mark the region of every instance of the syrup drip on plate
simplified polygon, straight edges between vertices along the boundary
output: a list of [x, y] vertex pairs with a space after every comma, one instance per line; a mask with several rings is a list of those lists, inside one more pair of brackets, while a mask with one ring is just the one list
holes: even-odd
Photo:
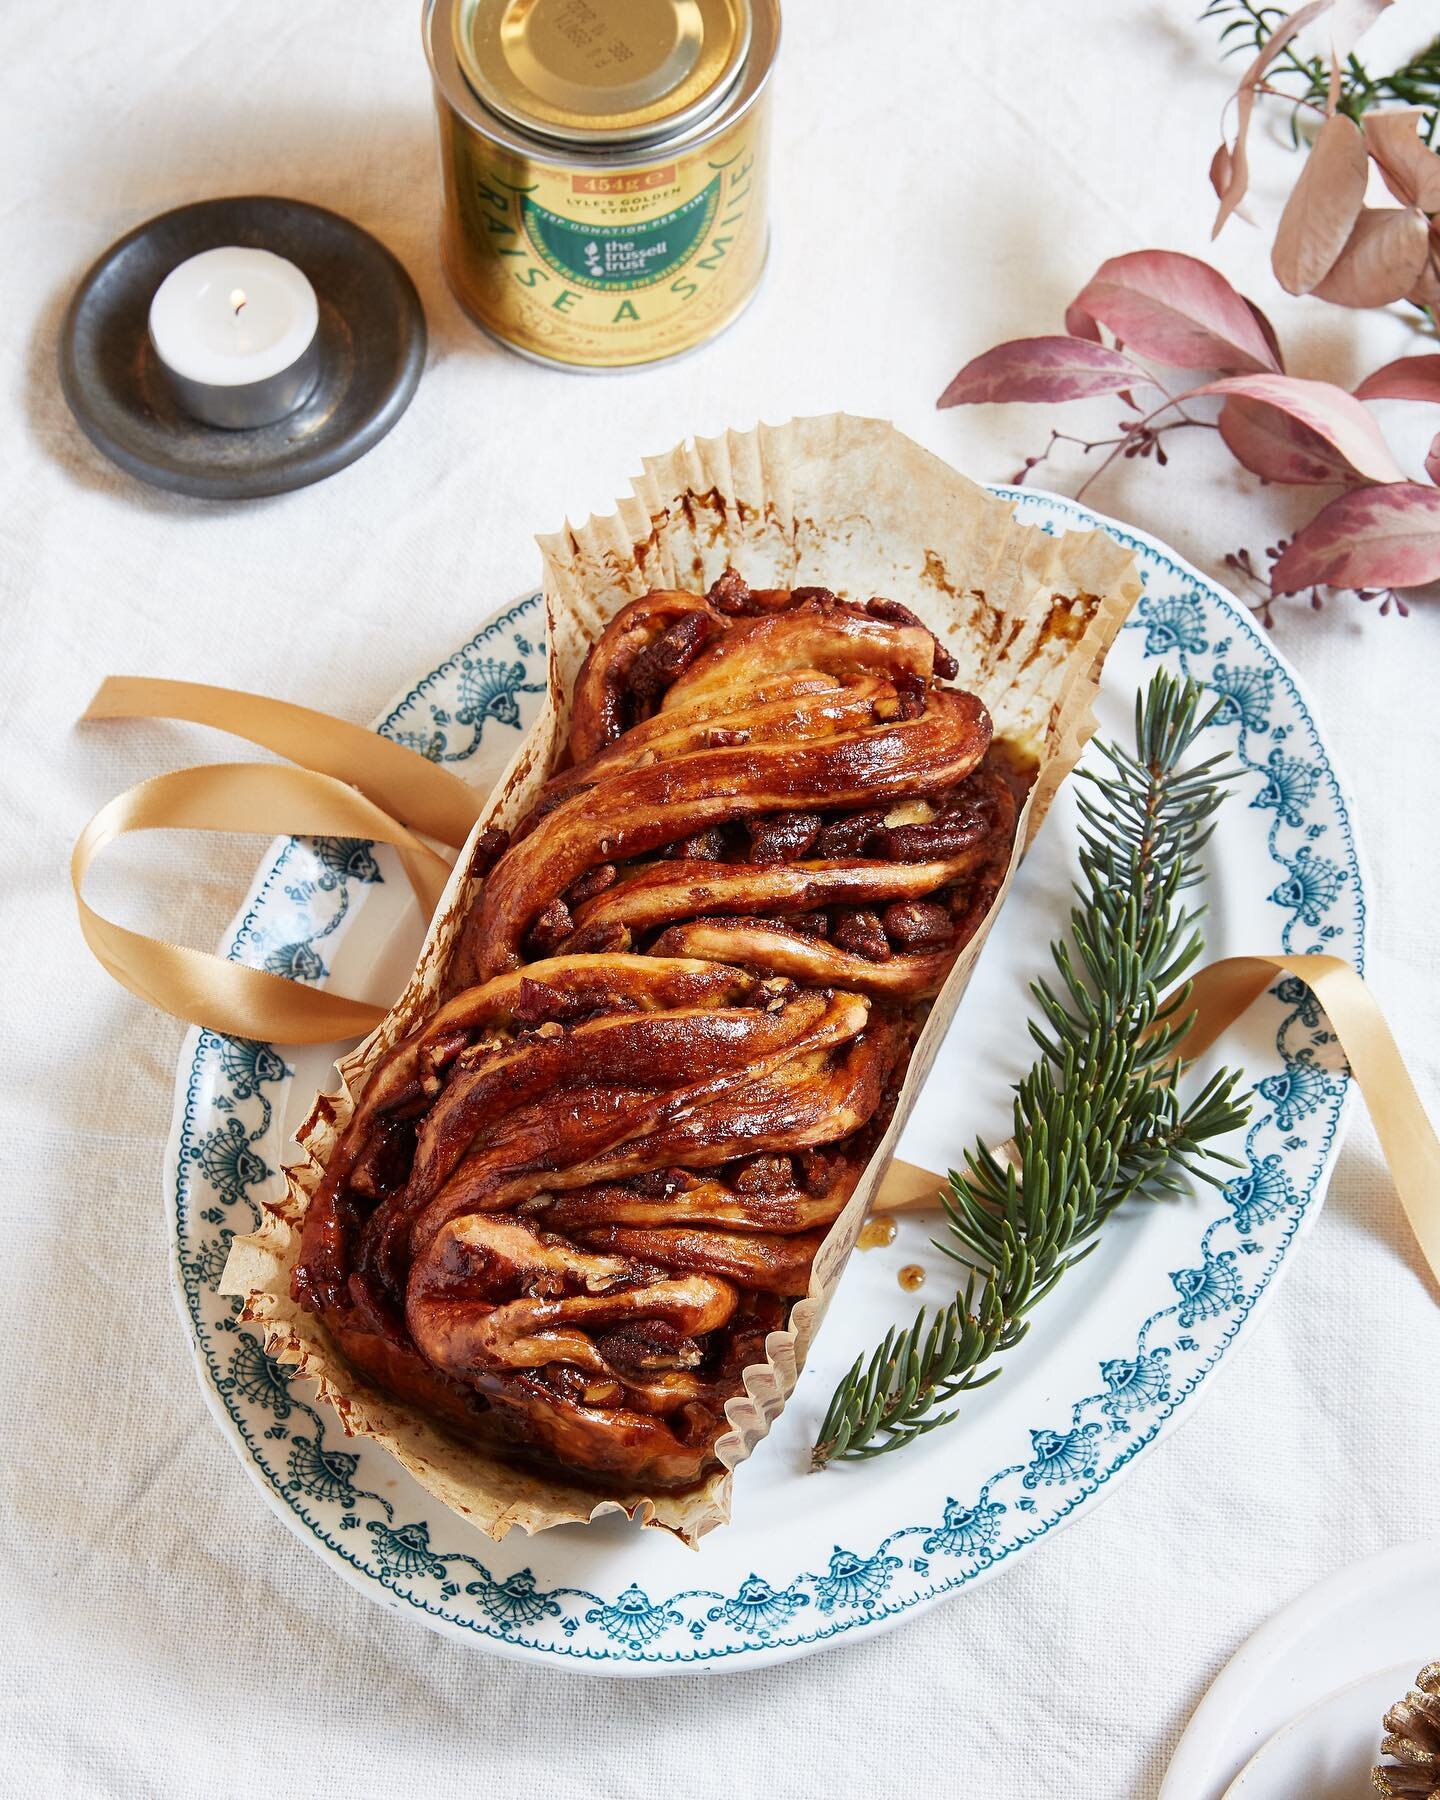
[[891, 1214], [880, 1213], [866, 1220], [857, 1240], [857, 1247], [863, 1251], [890, 1245], [897, 1236], [897, 1222]]

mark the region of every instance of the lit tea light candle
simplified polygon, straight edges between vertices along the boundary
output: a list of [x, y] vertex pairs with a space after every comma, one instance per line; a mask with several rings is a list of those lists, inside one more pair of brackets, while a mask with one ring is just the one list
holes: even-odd
[[200, 253], [177, 266], [157, 288], [149, 312], [149, 338], [181, 405], [197, 419], [212, 425], [238, 430], [272, 423], [295, 410], [311, 394], [320, 368], [317, 347], [318, 303], [311, 283], [295, 264], [262, 248], [222, 247]]

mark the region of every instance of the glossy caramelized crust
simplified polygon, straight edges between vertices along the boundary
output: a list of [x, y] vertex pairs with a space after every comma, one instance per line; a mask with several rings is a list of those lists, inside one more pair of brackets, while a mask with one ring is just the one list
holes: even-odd
[[924, 1009], [991, 905], [1011, 851], [1018, 795], [1012, 766], [989, 756], [990, 718], [976, 697], [943, 685], [955, 663], [914, 615], [889, 600], [850, 606], [824, 590], [752, 591], [730, 570], [705, 594], [654, 592], [622, 608], [591, 652], [576, 684], [568, 758], [510, 840], [487, 830], [476, 848], [483, 886], [461, 934], [446, 1002], [377, 1067], [307, 1214], [293, 1289], [362, 1374], [469, 1439], [593, 1479], [683, 1487], [712, 1467], [726, 1402], [809, 1283], [812, 1261], [887, 1124]]

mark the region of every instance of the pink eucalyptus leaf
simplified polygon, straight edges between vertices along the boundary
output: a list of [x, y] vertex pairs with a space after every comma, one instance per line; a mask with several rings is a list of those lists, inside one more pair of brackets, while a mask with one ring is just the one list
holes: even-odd
[[1440, 484], [1440, 433], [1433, 439], [1425, 460], [1424, 465], [1427, 473], [1433, 482]]
[[1316, 296], [1342, 306], [1365, 309], [1383, 306], [1404, 297], [1417, 283], [1425, 267], [1427, 255], [1427, 222], [1423, 215], [1409, 208], [1365, 208], [1361, 210], [1345, 247], [1326, 275], [1311, 290]]
[[1299, 532], [1273, 567], [1271, 585], [1277, 595], [1317, 585], [1360, 588], [1410, 588], [1440, 579], [1440, 488], [1402, 481], [1392, 485], [1355, 488], [1331, 500], [1312, 521]]
[[1404, 477], [1373, 418], [1356, 397], [1331, 384], [1279, 374], [1260, 374], [1218, 380], [1193, 390], [1196, 395], [1219, 394], [1229, 398], [1233, 396], [1276, 409], [1320, 436], [1358, 478], [1380, 483], [1403, 482]]
[[[1248, 184], [1248, 166], [1242, 148], [1237, 161], [1237, 155], [1223, 139], [1212, 157], [1209, 173], [1211, 185], [1222, 204], [1234, 195], [1234, 203], [1230, 210], [1247, 223], [1253, 224], [1254, 220], [1242, 204]], [[1219, 228], [1218, 223], [1212, 233], [1212, 239]]]
[[1236, 395], [1226, 399], [1217, 421], [1222, 439], [1240, 464], [1266, 481], [1297, 485], [1318, 485], [1353, 482], [1357, 473], [1347, 459], [1319, 433], [1276, 407]]
[[1248, 165], [1247, 142], [1257, 89], [1270, 65], [1304, 26], [1330, 8], [1335, 0], [1311, 0], [1285, 19], [1271, 35], [1242, 76], [1236, 90], [1237, 114], [1236, 140], [1230, 151], [1229, 182], [1212, 229], [1213, 239], [1244, 199], [1248, 186]]
[[1343, 62], [1358, 41], [1373, 25], [1387, 8], [1392, 4], [1392, 0], [1335, 0], [1325, 27], [1332, 58], [1337, 62]]
[[1382, 399], [1403, 399], [1440, 404], [1440, 354], [1432, 353], [1401, 358], [1382, 367], [1363, 380], [1353, 392], [1361, 400]]
[[1341, 113], [1324, 121], [1281, 216], [1272, 252], [1272, 267], [1282, 287], [1296, 295], [1309, 293], [1331, 268], [1346, 244], [1363, 202], [1369, 174], [1369, 163], [1362, 134], [1354, 121]]
[[1406, 206], [1418, 206], [1426, 214], [1440, 212], [1440, 156], [1420, 140], [1416, 127], [1425, 114], [1419, 109], [1369, 111], [1365, 116], [1363, 128], [1366, 146], [1390, 192]]
[[1224, 200], [1234, 180], [1235, 174], [1235, 158], [1228, 144], [1223, 139], [1213, 155], [1209, 170], [1209, 178], [1213, 189], [1218, 199]]
[[1102, 342], [1100, 329], [1096, 321], [1079, 306], [1078, 302], [1072, 302], [1066, 309], [1064, 317], [1065, 330], [1072, 337], [1098, 343]]
[[1440, 214], [1430, 220], [1426, 259], [1416, 283], [1406, 294], [1406, 299], [1416, 306], [1427, 309], [1440, 318]]
[[1248, 303], [1207, 263], [1177, 252], [1154, 250], [1131, 253], [1106, 260], [1073, 304], [1105, 326], [1137, 353], [1168, 365], [1192, 369], [1220, 369], [1234, 372], [1278, 368], [1277, 360]]
[[995, 347], [969, 362], [951, 382], [937, 403], [939, 407], [992, 402], [1059, 402], [1120, 391], [1150, 382], [1146, 370], [1118, 351], [1080, 338], [1056, 335], [1014, 340]]
[[1211, 180], [1216, 189], [1220, 204], [1211, 232], [1212, 241], [1216, 238], [1229, 218], [1236, 213], [1245, 218], [1242, 208], [1248, 189], [1249, 176], [1247, 143], [1248, 131], [1254, 104], [1254, 91], [1248, 88], [1239, 93], [1237, 105], [1237, 132], [1233, 148], [1223, 140], [1211, 163]]
[[1285, 368], [1283, 353], [1277, 334], [1271, 322], [1264, 312], [1252, 301], [1242, 296], [1257, 324], [1270, 351], [1275, 369], [1283, 373]]

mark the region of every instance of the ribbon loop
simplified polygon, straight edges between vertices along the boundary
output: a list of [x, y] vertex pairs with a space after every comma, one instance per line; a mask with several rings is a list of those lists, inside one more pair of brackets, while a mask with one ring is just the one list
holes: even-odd
[[1394, 1037], [1375, 998], [1356, 969], [1338, 957], [1322, 954], [1265, 954], [1217, 959], [1193, 976], [1189, 1001], [1194, 1022], [1182, 1046], [1186, 1058], [1201, 1055], [1280, 974], [1295, 975], [1310, 988], [1327, 1016], [1369, 1112], [1399, 1198], [1432, 1274], [1440, 1282], [1440, 1145]]
[[370, 730], [315, 710], [253, 694], [204, 684], [131, 676], [109, 676], [101, 685], [81, 718], [162, 717], [218, 728], [274, 752], [304, 768], [330, 776], [353, 787], [405, 825], [456, 849], [464, 843], [486, 797], [453, 772]]
[[369, 1032], [384, 1018], [386, 1008], [317, 989], [201, 951], [155, 939], [107, 920], [86, 903], [81, 890], [88, 868], [106, 846], [128, 831], [164, 828], [350, 837], [389, 843], [396, 846], [426, 921], [431, 917], [450, 874], [449, 863], [371, 800], [329, 775], [305, 769], [263, 764], [228, 764], [180, 770], [138, 784], [103, 807], [88, 824], [72, 852], [71, 874], [82, 932], [93, 953], [115, 979], [153, 1006], [224, 1034], [286, 1043], [325, 1042]]

